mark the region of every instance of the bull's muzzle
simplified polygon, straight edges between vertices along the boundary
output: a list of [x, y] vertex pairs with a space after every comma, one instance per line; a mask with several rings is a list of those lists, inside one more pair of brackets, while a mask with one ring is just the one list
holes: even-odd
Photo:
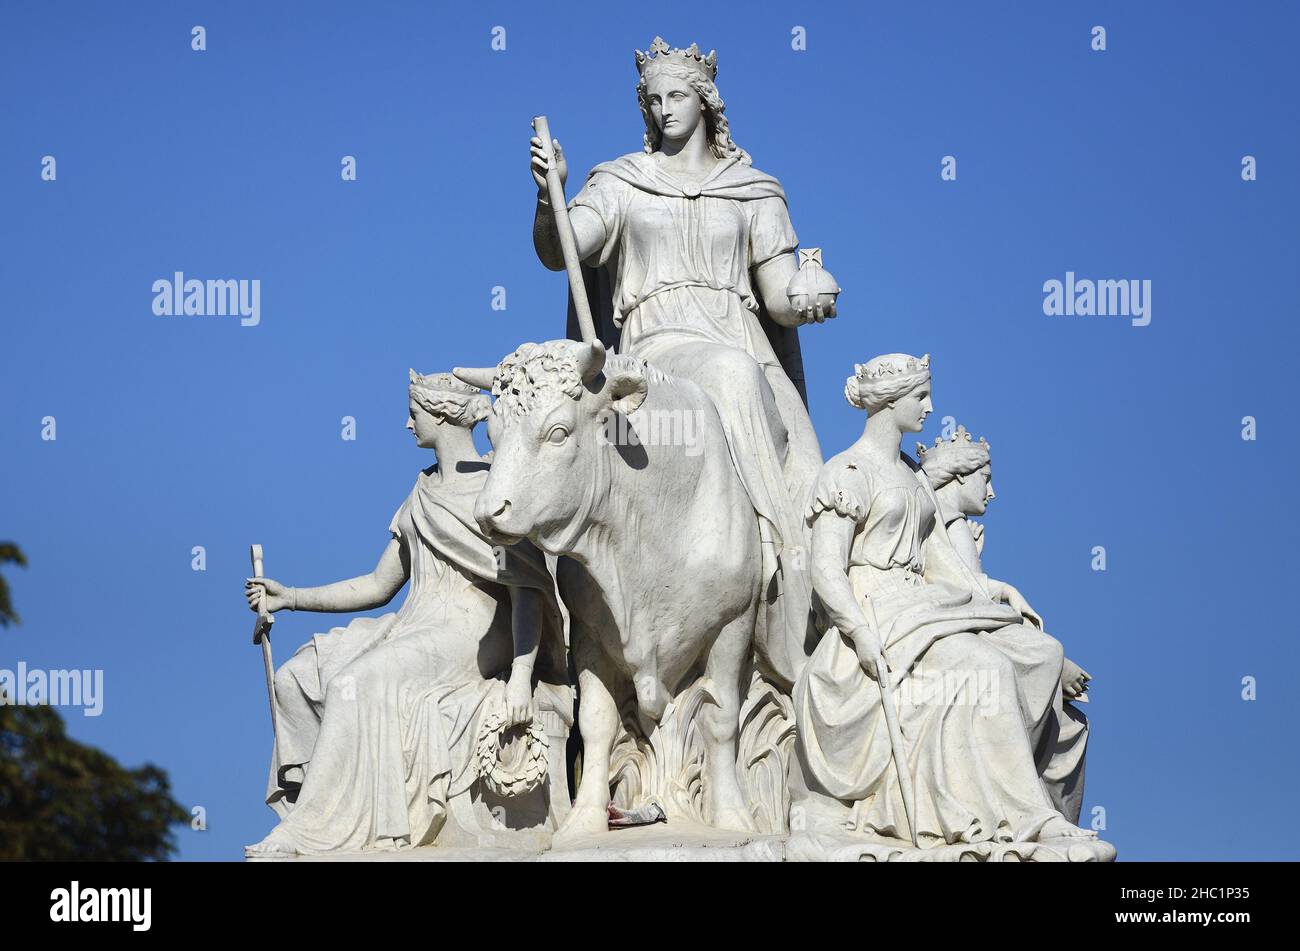
[[492, 539], [509, 538], [516, 539], [520, 537], [509, 531], [508, 522], [511, 511], [511, 504], [509, 500], [498, 496], [481, 495], [475, 501], [473, 513], [475, 519], [482, 531]]

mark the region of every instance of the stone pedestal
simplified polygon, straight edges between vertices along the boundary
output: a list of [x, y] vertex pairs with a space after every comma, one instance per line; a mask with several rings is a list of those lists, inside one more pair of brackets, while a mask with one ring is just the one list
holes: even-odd
[[980, 843], [916, 850], [907, 842], [821, 834], [766, 835], [724, 831], [689, 822], [673, 822], [602, 833], [570, 841], [560, 848], [551, 848], [550, 843], [504, 834], [480, 838], [477, 845], [418, 848], [391, 852], [369, 852], [276, 858], [269, 861], [294, 862], [344, 861], [451, 862], [775, 862], [792, 861], [869, 862], [1045, 861], [1049, 862], [1114, 861], [1115, 847], [1098, 840], [1058, 839], [1034, 843]]

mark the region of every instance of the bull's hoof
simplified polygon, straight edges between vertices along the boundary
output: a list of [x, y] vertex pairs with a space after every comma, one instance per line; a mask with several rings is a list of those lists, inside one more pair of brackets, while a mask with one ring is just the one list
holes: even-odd
[[576, 841], [608, 831], [608, 814], [606, 805], [594, 806], [575, 804], [553, 837], [553, 848], [563, 848]]

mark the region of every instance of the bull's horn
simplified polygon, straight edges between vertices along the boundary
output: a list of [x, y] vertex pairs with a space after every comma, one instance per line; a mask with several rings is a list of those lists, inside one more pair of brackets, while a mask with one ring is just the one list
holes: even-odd
[[453, 376], [465, 383], [482, 390], [491, 390], [496, 373], [496, 368], [469, 368], [455, 367], [452, 371]]
[[578, 364], [581, 380], [585, 383], [593, 379], [603, 368], [606, 358], [606, 351], [602, 343], [598, 340], [591, 340], [579, 355]]

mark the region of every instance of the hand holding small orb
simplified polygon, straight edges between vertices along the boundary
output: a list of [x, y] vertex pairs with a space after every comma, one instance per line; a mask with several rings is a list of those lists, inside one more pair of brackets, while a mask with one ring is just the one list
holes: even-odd
[[823, 267], [821, 248], [799, 249], [799, 267], [787, 286], [786, 293], [792, 308], [801, 323], [816, 322], [820, 323], [836, 315], [836, 298], [841, 289], [834, 277]]

